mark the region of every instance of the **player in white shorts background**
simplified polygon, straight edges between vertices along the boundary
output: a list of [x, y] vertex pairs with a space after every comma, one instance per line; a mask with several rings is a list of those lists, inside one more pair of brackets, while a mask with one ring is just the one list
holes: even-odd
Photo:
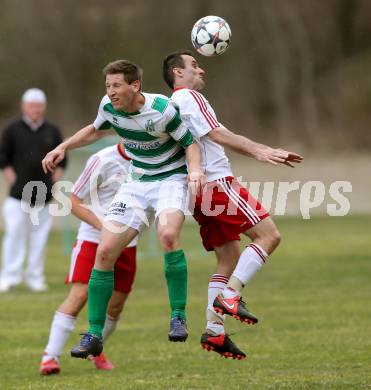
[[[141, 89], [142, 73], [140, 68], [127, 60], [118, 60], [107, 65], [104, 70], [107, 94], [102, 99], [96, 119], [93, 124], [86, 126], [45, 156], [42, 162], [45, 171], [53, 171], [67, 151], [95, 141], [108, 132], [100, 130], [114, 129], [122, 138], [127, 155], [132, 159], [131, 168], [132, 182], [120, 190], [109, 208], [102, 231], [94, 266], [89, 282], [88, 303], [89, 332], [85, 334], [79, 345], [71, 351], [71, 356], [85, 358], [89, 355], [98, 356], [102, 350], [102, 335], [107, 305], [113, 289], [113, 266], [121, 250], [145, 228], [155, 217], [157, 233], [164, 252], [165, 273], [169, 294], [171, 313], [169, 341], [185, 341], [188, 336], [185, 313], [187, 289], [187, 268], [185, 256], [180, 246], [180, 232], [184, 219], [184, 212], [186, 208], [187, 182], [193, 193], [199, 193], [204, 183], [204, 176], [201, 170], [201, 159], [199, 146], [194, 141], [192, 135], [180, 118], [179, 114], [169, 99], [162, 95], [143, 93]], [[163, 193], [171, 193], [167, 196], [166, 203], [162, 200]]]
[[[58, 308], [54, 315], [50, 330], [49, 339], [40, 366], [40, 374], [45, 375], [58, 374], [61, 370], [59, 360], [69, 336], [74, 328], [78, 315], [85, 305], [88, 294], [88, 283], [94, 263], [95, 256], [99, 241], [104, 214], [121, 185], [127, 180], [130, 164], [130, 160], [120, 143], [103, 149], [89, 158], [82, 172], [73, 187], [71, 197], [72, 213], [81, 220], [76, 240], [71, 254], [70, 269], [65, 282], [71, 285], [68, 296]], [[132, 288], [136, 270], [136, 239], [122, 251], [114, 267], [114, 289], [108, 305], [103, 334], [104, 343], [115, 329], [127, 298]], [[115, 367], [105, 356], [103, 352], [98, 356], [91, 358], [97, 369], [111, 370]]]
[[[201, 344], [206, 349], [215, 351], [227, 357], [242, 359], [246, 356], [231, 340], [224, 330], [225, 313], [247, 323], [255, 323], [259, 320], [248, 310], [241, 298], [241, 290], [261, 267], [280, 242], [280, 234], [269, 214], [258, 201], [253, 198], [235, 179], [223, 147], [227, 147], [241, 154], [255, 158], [259, 161], [274, 164], [285, 164], [293, 167], [293, 163], [299, 163], [303, 159], [300, 155], [280, 149], [275, 149], [252, 141], [245, 137], [233, 133], [218, 122], [214, 111], [204, 96], [199, 91], [205, 86], [204, 73], [190, 51], [168, 54], [163, 63], [163, 73], [164, 79], [173, 92], [171, 99], [178, 105], [182, 119], [191, 131], [194, 137], [200, 145], [204, 169], [207, 177], [207, 183], [201, 197], [197, 197], [194, 212], [194, 217], [200, 225], [200, 232], [206, 251], [214, 250], [217, 258], [217, 267], [209, 282], [208, 291], [207, 322], [206, 331], [201, 338]], [[239, 241], [241, 232], [253, 241], [244, 251], [240, 254]]]

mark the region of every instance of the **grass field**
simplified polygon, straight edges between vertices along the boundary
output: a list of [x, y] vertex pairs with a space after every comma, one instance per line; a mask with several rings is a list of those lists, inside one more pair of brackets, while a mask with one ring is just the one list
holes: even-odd
[[[68, 355], [70, 347], [79, 340], [78, 333], [87, 329], [86, 310], [82, 313], [75, 331], [71, 337], [62, 358], [62, 371], [59, 376], [39, 377], [38, 364], [46, 342], [53, 313], [66, 294], [67, 289], [62, 282], [68, 267], [68, 259], [62, 254], [62, 243], [58, 233], [52, 234], [48, 251], [47, 273], [50, 289], [48, 293], [32, 294], [22, 287], [0, 297], [1, 312], [0, 329], [0, 389], [237, 389], [371, 389], [371, 217], [334, 218], [308, 220], [284, 219], [276, 220], [284, 238], [281, 246], [246, 290], [245, 296], [251, 308], [261, 320], [257, 326], [249, 327], [228, 318], [227, 325], [230, 332], [237, 332], [232, 339], [249, 354], [245, 361], [222, 360], [216, 353], [203, 351], [199, 344], [199, 338], [204, 326], [204, 312], [207, 283], [215, 262], [212, 254], [202, 253], [197, 230], [194, 225], [186, 226], [183, 235], [184, 248], [189, 252], [189, 289], [188, 318], [191, 335], [185, 344], [167, 342], [168, 320], [168, 308], [165, 284], [162, 274], [162, 258], [140, 261], [134, 290], [117, 331], [106, 345], [105, 351], [117, 367], [112, 373], [98, 372], [89, 361], [71, 359]], [[141, 248], [149, 247], [145, 238]]]

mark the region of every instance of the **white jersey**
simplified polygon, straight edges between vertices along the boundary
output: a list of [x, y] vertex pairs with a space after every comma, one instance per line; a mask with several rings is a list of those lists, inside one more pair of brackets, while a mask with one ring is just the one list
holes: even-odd
[[171, 99], [179, 106], [181, 118], [199, 144], [201, 149], [203, 168], [209, 182], [228, 176], [233, 176], [228, 159], [222, 146], [211, 140], [207, 135], [210, 131], [217, 127], [221, 126], [217, 119], [214, 111], [209, 103], [202, 94], [196, 91], [184, 88], [174, 90]]
[[[130, 164], [130, 160], [119, 143], [118, 145], [107, 147], [92, 155], [88, 160], [84, 169], [75, 183], [72, 189], [73, 194], [84, 201], [84, 203], [99, 219], [103, 219], [110, 204], [115, 195], [121, 186], [126, 181]], [[100, 239], [100, 231], [87, 223], [82, 221], [78, 231], [77, 239], [82, 240], [99, 243]], [[134, 246], [138, 243], [136, 238], [127, 246]]]
[[98, 114], [93, 126], [99, 130], [113, 128], [122, 139], [127, 154], [132, 160], [132, 176], [134, 180], [145, 181], [151, 181], [162, 180], [174, 175], [180, 175], [184, 180], [187, 173], [184, 148], [193, 143], [193, 136], [182, 121], [177, 110], [169, 99], [163, 95], [142, 93], [145, 99], [144, 105], [138, 112], [130, 113], [115, 110], [108, 96], [104, 96], [100, 104]]

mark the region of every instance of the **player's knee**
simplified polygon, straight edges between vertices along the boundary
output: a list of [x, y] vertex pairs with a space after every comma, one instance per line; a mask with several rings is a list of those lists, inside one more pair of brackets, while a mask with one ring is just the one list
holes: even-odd
[[104, 260], [111, 260], [111, 259], [113, 256], [113, 251], [112, 247], [106, 244], [99, 244], [98, 248], [97, 249], [97, 258]]
[[169, 251], [175, 250], [177, 248], [178, 244], [178, 235], [173, 230], [169, 229], [163, 229], [163, 230], [159, 232], [159, 239], [162, 246], [164, 250]]

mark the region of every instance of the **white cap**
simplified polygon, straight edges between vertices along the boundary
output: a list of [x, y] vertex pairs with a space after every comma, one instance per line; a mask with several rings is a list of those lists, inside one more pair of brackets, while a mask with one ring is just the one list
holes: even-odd
[[44, 92], [40, 89], [36, 88], [32, 88], [27, 90], [26, 90], [22, 96], [22, 102], [27, 102], [42, 103], [46, 103], [46, 96]]

